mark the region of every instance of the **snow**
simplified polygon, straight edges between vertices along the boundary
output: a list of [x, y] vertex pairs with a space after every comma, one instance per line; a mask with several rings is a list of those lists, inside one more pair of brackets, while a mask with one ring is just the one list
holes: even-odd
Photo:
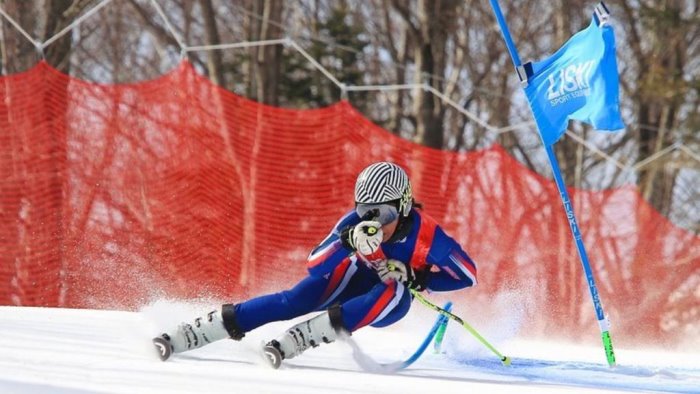
[[[276, 336], [293, 322], [279, 322], [270, 324], [250, 333], [240, 342], [225, 340], [190, 352], [174, 355], [168, 362], [161, 362], [149, 340], [152, 336], [184, 319], [191, 319], [208, 310], [201, 304], [159, 301], [137, 312], [20, 307], [0, 307], [0, 393], [302, 393], [306, 394], [337, 393], [451, 393], [455, 392], [484, 393], [598, 393], [661, 392], [700, 393], [700, 354], [615, 348], [619, 366], [611, 368], [607, 365], [602, 347], [589, 347], [503, 338], [492, 330], [480, 332], [487, 338], [498, 338], [493, 343], [499, 351], [513, 358], [511, 367], [502, 366], [498, 359], [470, 336], [462, 327], [453, 324], [448, 327], [442, 353], [435, 353], [431, 346], [418, 361], [404, 370], [391, 374], [365, 372], [353, 360], [351, 346], [343, 341], [309, 350], [300, 357], [285, 361], [279, 370], [273, 370], [264, 363], [258, 349], [261, 343]], [[433, 323], [435, 315], [427, 311], [414, 312], [415, 306], [406, 318], [394, 326], [382, 329], [366, 328], [353, 334], [352, 339], [375, 361], [385, 363], [403, 360], [409, 357], [423, 340]]]

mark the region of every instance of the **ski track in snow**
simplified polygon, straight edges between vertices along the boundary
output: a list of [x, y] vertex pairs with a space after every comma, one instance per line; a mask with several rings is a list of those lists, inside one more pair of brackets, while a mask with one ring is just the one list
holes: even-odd
[[[272, 323], [250, 333], [240, 342], [226, 340], [189, 352], [175, 355], [167, 362], [159, 361], [149, 339], [164, 329], [208, 311], [217, 303], [202, 305], [162, 301], [136, 312], [18, 307], [0, 307], [0, 393], [288, 393], [292, 394], [351, 393], [451, 393], [461, 391], [473, 393], [522, 393], [645, 392], [700, 393], [700, 354], [654, 352], [631, 349], [615, 349], [619, 366], [612, 368], [607, 366], [602, 348], [582, 347], [502, 338], [493, 345], [513, 359], [511, 367], [503, 367], [498, 358], [486, 350], [459, 326], [449, 325], [442, 352], [436, 355], [431, 346], [417, 362], [404, 370], [389, 374], [364, 371], [354, 362], [350, 345], [342, 342], [309, 350], [300, 357], [285, 361], [278, 371], [266, 366], [259, 349], [261, 344], [282, 332], [291, 322]], [[394, 327], [382, 329], [366, 328], [351, 337], [373, 361], [387, 363], [405, 360], [414, 352], [432, 325], [434, 314], [413, 313]]]

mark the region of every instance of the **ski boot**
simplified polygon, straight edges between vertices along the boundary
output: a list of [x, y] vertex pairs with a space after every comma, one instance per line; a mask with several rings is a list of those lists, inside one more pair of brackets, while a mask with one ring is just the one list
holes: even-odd
[[280, 367], [282, 360], [294, 358], [302, 353], [310, 347], [316, 347], [323, 343], [330, 343], [335, 341], [341, 333], [349, 334], [342, 324], [341, 314], [339, 305], [332, 307], [327, 311], [317, 316], [292, 327], [279, 337], [267, 343], [263, 348], [263, 352], [268, 363], [275, 369]]
[[215, 310], [208, 313], [203, 317], [196, 318], [192, 323], [184, 322], [179, 325], [173, 332], [168, 333], [164, 333], [157, 337], [153, 338], [152, 341], [158, 353], [159, 358], [163, 361], [167, 360], [173, 353], [178, 353], [198, 348], [210, 343], [229, 337], [235, 340], [243, 339], [244, 333], [239, 327], [235, 319], [235, 310], [233, 304], [227, 304], [222, 306], [221, 311]]

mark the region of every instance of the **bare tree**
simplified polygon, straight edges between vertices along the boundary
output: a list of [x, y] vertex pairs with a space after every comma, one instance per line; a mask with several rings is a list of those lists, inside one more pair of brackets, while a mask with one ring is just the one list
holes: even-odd
[[[674, 143], [685, 142], [692, 133], [684, 132], [686, 100], [700, 77], [697, 70], [698, 52], [696, 43], [700, 35], [698, 19], [698, 2], [691, 6], [683, 1], [670, 0], [652, 4], [623, 1], [620, 5], [623, 16], [622, 21], [628, 38], [626, 42], [629, 54], [625, 59], [627, 73], [623, 73], [625, 91], [635, 104], [634, 108], [635, 118], [631, 123], [635, 136], [639, 160], [653, 156]], [[669, 215], [674, 198], [673, 193], [679, 171], [676, 166], [664, 161], [657, 161], [639, 170], [638, 184], [643, 195], [653, 206], [665, 215]], [[695, 46], [694, 53], [690, 51]]]
[[[407, 30], [412, 46], [412, 59], [415, 64], [414, 83], [421, 84], [425, 83], [439, 91], [443, 91], [443, 77], [446, 66], [446, 46], [457, 16], [457, 7], [459, 2], [450, 0], [434, 2], [419, 0], [414, 5], [402, 1], [392, 0], [392, 4], [407, 26]], [[442, 101], [423, 88], [414, 89], [413, 111], [415, 118], [416, 135], [414, 141], [435, 148], [442, 148], [444, 139], [443, 135], [442, 118], [444, 110]]]

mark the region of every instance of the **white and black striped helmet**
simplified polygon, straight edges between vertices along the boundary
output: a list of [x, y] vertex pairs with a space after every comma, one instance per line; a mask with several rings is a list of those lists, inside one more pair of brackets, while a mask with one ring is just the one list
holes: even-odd
[[390, 202], [396, 202], [396, 208], [404, 217], [408, 215], [411, 209], [413, 200], [411, 185], [408, 177], [406, 173], [402, 168], [395, 164], [387, 162], [378, 162], [367, 167], [358, 175], [355, 187], [355, 200], [356, 204], [378, 204]]

